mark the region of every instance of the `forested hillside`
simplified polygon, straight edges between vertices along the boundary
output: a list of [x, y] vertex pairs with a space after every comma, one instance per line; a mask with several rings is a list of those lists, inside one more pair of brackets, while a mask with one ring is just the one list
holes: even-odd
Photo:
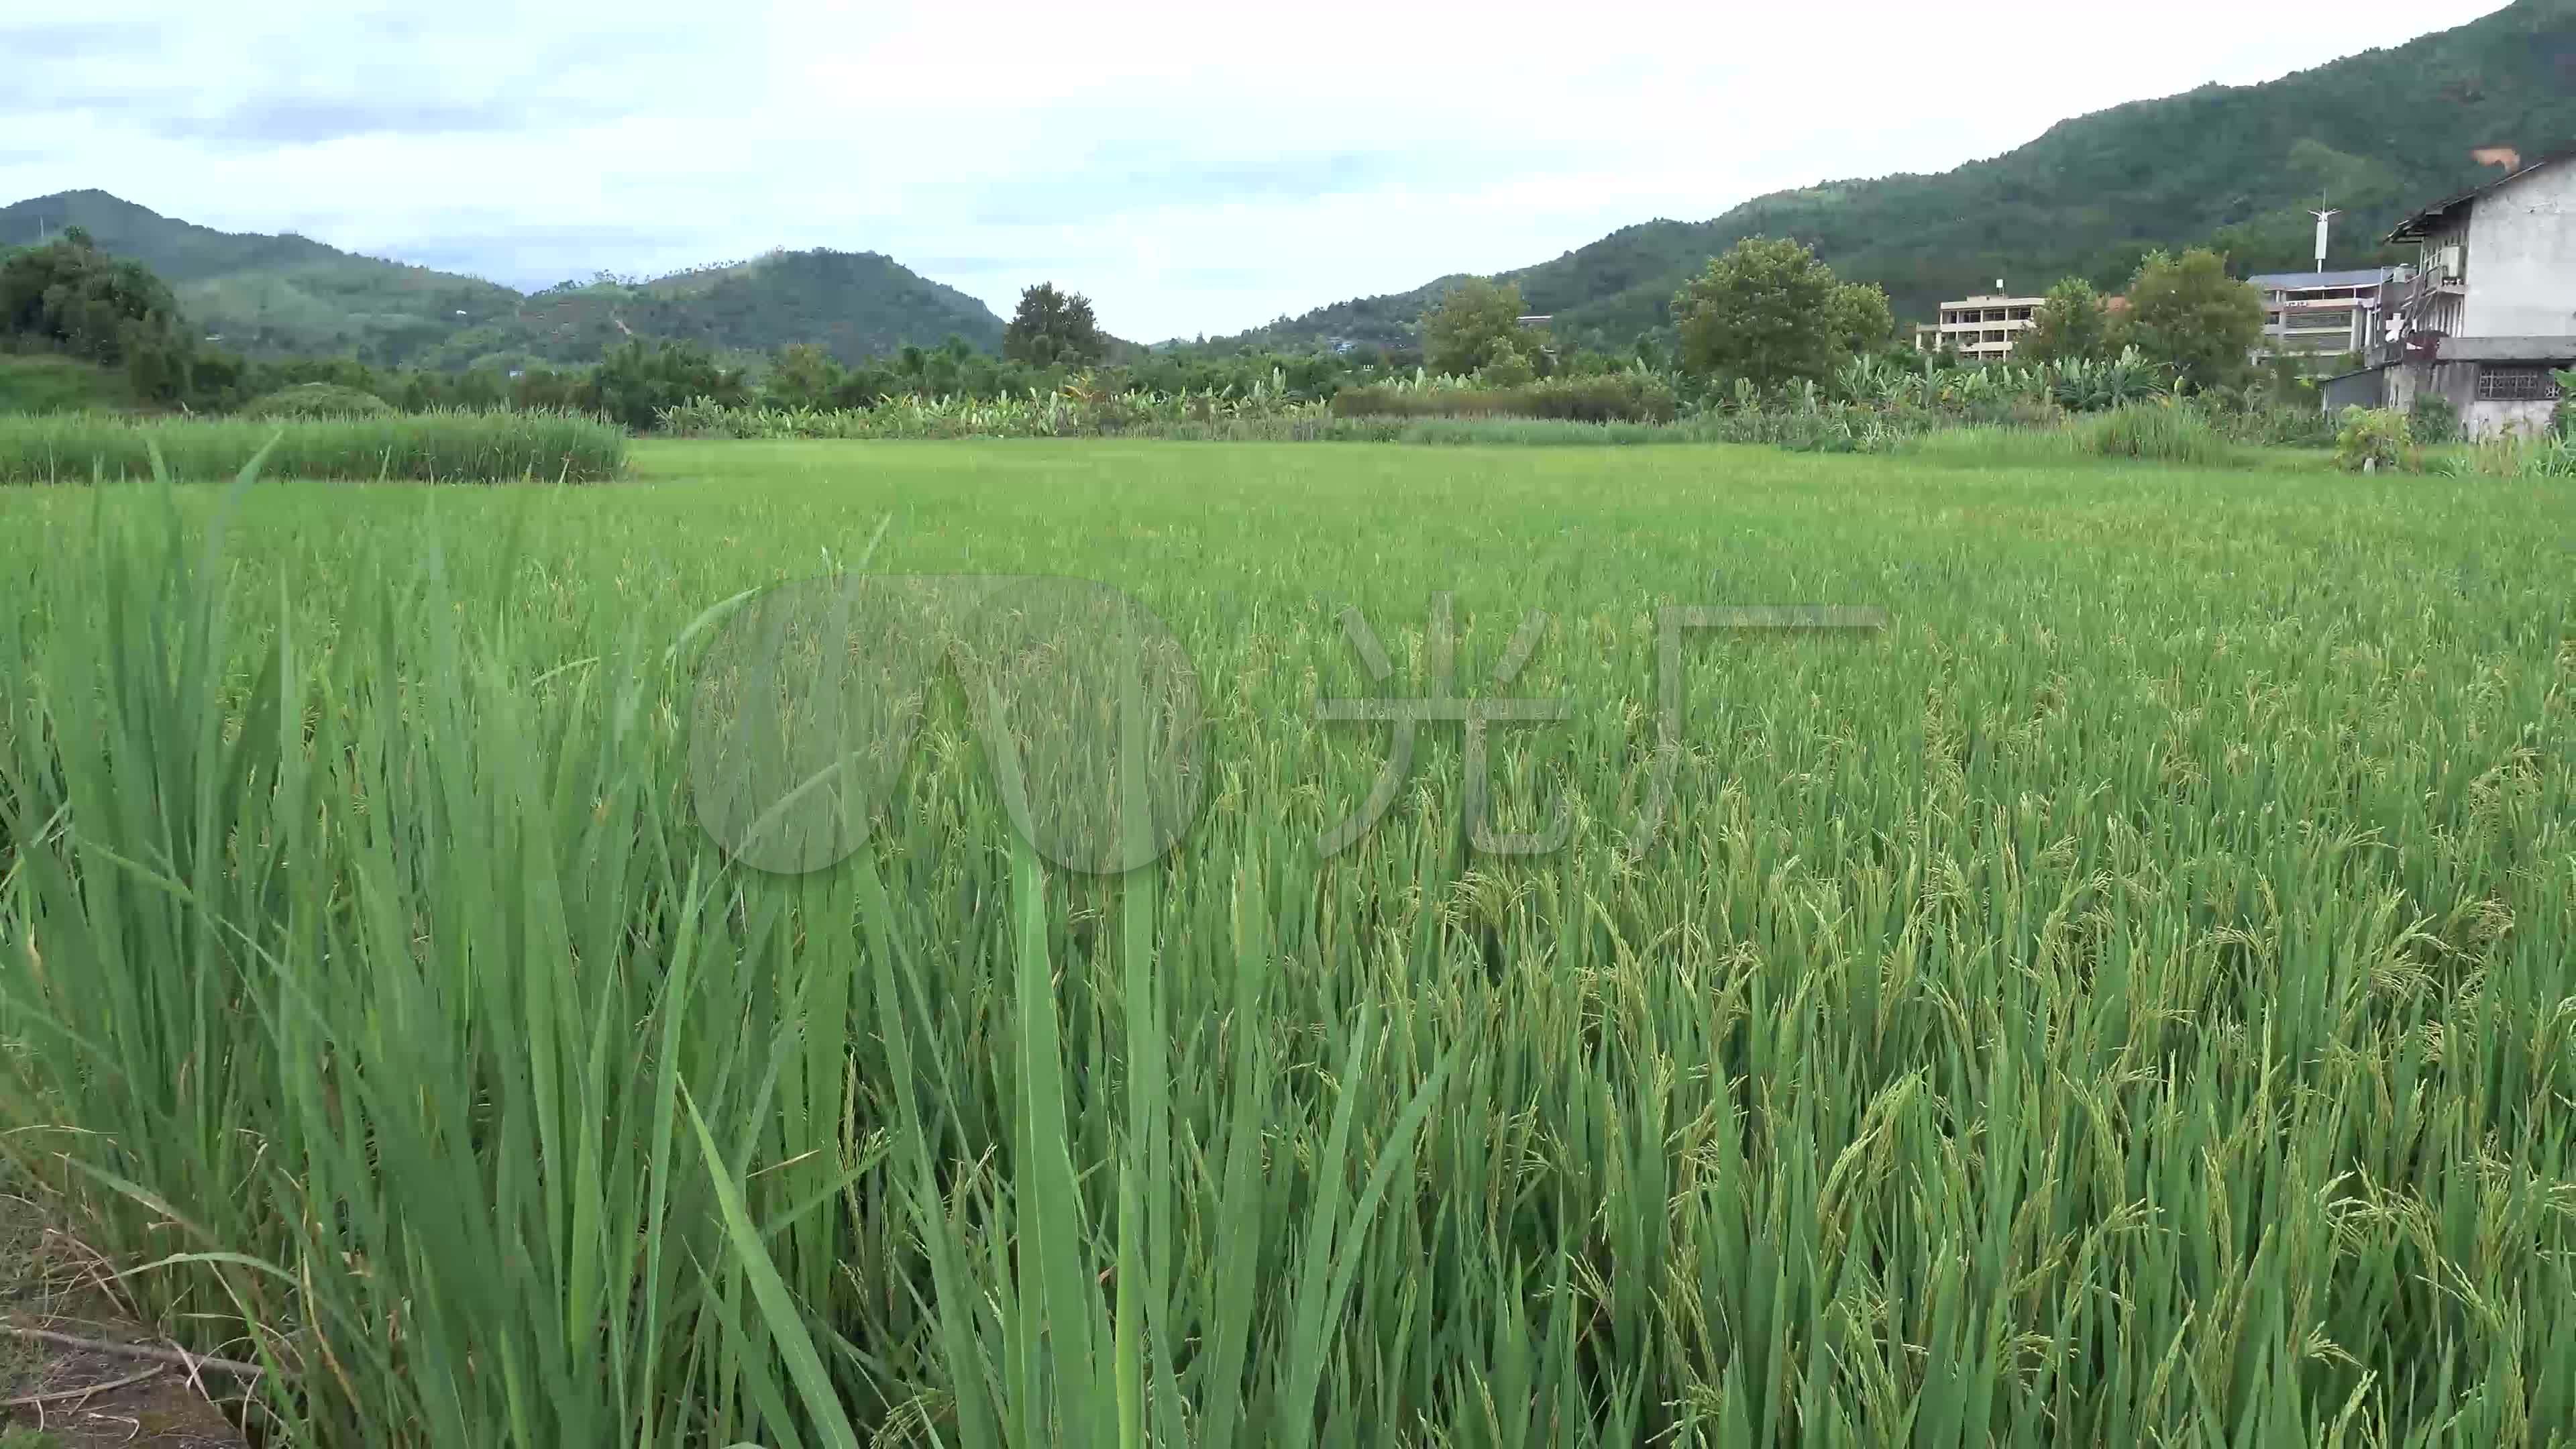
[[872, 253], [782, 252], [744, 263], [641, 282], [606, 280], [525, 294], [487, 281], [348, 253], [302, 237], [224, 233], [165, 216], [103, 192], [78, 190], [0, 207], [0, 251], [80, 227], [105, 251], [142, 262], [171, 284], [192, 327], [252, 356], [351, 355], [377, 365], [465, 366], [477, 361], [590, 362], [629, 334], [691, 339], [721, 350], [764, 353], [793, 342], [817, 342], [852, 364], [911, 342], [933, 347], [954, 333], [985, 349], [999, 348], [1003, 323], [982, 302]]
[[[2215, 242], [2242, 272], [2307, 266], [2317, 198], [2347, 213], [2336, 222], [2336, 263], [2359, 266], [2383, 258], [2377, 241], [2407, 210], [2492, 175], [2470, 153], [2502, 145], [2532, 158], [2576, 143], [2576, 0], [2522, 0], [2468, 25], [2249, 87], [2214, 86], [2067, 120], [2014, 152], [1942, 173], [1839, 182], [1759, 197], [1704, 223], [1658, 220], [1631, 226], [1553, 260], [1501, 275], [1518, 283], [1532, 311], [1554, 314], [1559, 336], [1614, 348], [1663, 325], [1670, 296], [1710, 257], [1749, 235], [1790, 236], [1812, 244], [1842, 278], [1883, 284], [1900, 318], [1928, 319], [1939, 301], [1986, 288], [1998, 277], [2035, 291], [2068, 274], [2116, 287], [2153, 247]], [[1274, 345], [1309, 339], [1412, 345], [1417, 317], [1454, 279], [1446, 277], [1409, 292], [1337, 303], [1242, 338]]]

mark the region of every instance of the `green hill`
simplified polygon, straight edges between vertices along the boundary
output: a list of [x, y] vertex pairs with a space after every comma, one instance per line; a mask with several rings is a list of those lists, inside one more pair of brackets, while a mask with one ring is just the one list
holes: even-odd
[[1004, 324], [981, 301], [925, 279], [881, 254], [816, 251], [776, 252], [750, 262], [687, 272], [639, 283], [608, 281], [550, 289], [521, 298], [507, 316], [457, 331], [421, 360], [431, 366], [463, 366], [481, 356], [517, 354], [557, 362], [589, 362], [630, 335], [692, 339], [722, 352], [766, 352], [790, 342], [817, 342], [847, 364], [890, 353], [906, 343], [934, 346], [953, 333], [987, 350], [999, 350]]
[[[2066, 120], [2015, 151], [1944, 173], [1837, 182], [1758, 197], [1708, 222], [1648, 221], [1502, 278], [1519, 282], [1531, 311], [1554, 314], [1560, 336], [1615, 347], [1665, 323], [1668, 299], [1709, 257], [1748, 235], [1792, 236], [1814, 245], [1844, 278], [1884, 284], [1900, 318], [1929, 319], [1939, 302], [1989, 288], [1996, 278], [2032, 292], [2067, 274], [2122, 286], [2147, 249], [2216, 241], [2243, 272], [2308, 267], [2317, 197], [2337, 208], [2335, 263], [2349, 267], [2386, 259], [2376, 243], [2407, 210], [2497, 174], [2472, 158], [2473, 149], [2507, 145], [2529, 159], [2576, 143], [2576, 0], [2523, 0], [2473, 23], [2254, 86], [2213, 86]], [[1455, 279], [1445, 278], [1408, 292], [1341, 302], [1230, 340], [1275, 344], [1328, 339], [1413, 346], [1418, 315]]]
[[255, 355], [351, 354], [373, 363], [461, 367], [483, 358], [588, 362], [628, 334], [689, 338], [729, 352], [766, 352], [791, 342], [816, 341], [850, 363], [912, 343], [935, 345], [954, 332], [987, 349], [999, 347], [1003, 323], [981, 302], [872, 253], [777, 252], [749, 263], [682, 273], [643, 283], [600, 282], [527, 294], [479, 279], [348, 253], [302, 237], [223, 233], [168, 217], [103, 192], [77, 190], [0, 207], [0, 249], [32, 243], [78, 224], [110, 253], [138, 259], [171, 282], [192, 324], [229, 347]]

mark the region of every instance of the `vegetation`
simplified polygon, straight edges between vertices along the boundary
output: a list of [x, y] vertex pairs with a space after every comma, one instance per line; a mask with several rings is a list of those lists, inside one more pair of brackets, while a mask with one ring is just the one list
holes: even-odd
[[1438, 379], [1428, 385], [1374, 384], [1342, 388], [1331, 400], [1336, 415], [1358, 417], [1512, 417], [1600, 422], [1670, 423], [1678, 415], [1674, 387], [1648, 372], [1629, 373], [1586, 377], [1560, 377], [1508, 386], [1459, 385], [1462, 379]]
[[1728, 382], [1741, 378], [1764, 390], [1802, 381], [1822, 381], [1849, 358], [1873, 327], [1882, 342], [1890, 329], [1883, 296], [1846, 286], [1806, 247], [1794, 241], [1753, 238], [1710, 260], [1704, 272], [1673, 298], [1681, 365], [1687, 371]]
[[335, 383], [315, 382], [295, 385], [258, 399], [241, 410], [244, 417], [273, 419], [383, 416], [396, 410], [373, 393]]
[[[2241, 274], [2308, 267], [2317, 197], [2347, 213], [2337, 221], [2338, 266], [2406, 259], [2378, 242], [2408, 210], [2496, 175], [2471, 153], [2508, 145], [2535, 159], [2576, 138], [2576, 90], [2565, 79], [2576, 60], [2576, 2], [2520, 0], [2469, 24], [2248, 87], [2211, 86], [2067, 120], [2010, 153], [1939, 174], [1842, 181], [1761, 196], [1706, 222], [1658, 220], [1631, 226], [1557, 258], [1495, 277], [1521, 287], [1532, 311], [1553, 313], [1560, 338], [1607, 349], [1674, 324], [1667, 303], [1716, 254], [1757, 235], [1805, 241], [1843, 278], [1883, 285], [1899, 317], [1928, 319], [1940, 303], [1987, 289], [1994, 279], [2080, 277], [2107, 291], [2125, 286], [2151, 251], [2211, 247]], [[1274, 347], [1326, 338], [1395, 347], [1413, 344], [1412, 322], [1454, 277], [1409, 292], [1334, 304], [1236, 338]]]
[[441, 482], [591, 482], [616, 476], [624, 466], [628, 441], [622, 430], [589, 417], [531, 412], [441, 412], [399, 416], [353, 417], [306, 416], [281, 421], [168, 419], [148, 420], [93, 414], [0, 417], [0, 484], [65, 484], [150, 478], [163, 470], [188, 481], [229, 478], [259, 459], [272, 477], [315, 480]]
[[2103, 299], [2088, 280], [2067, 277], [2051, 287], [2033, 316], [2031, 328], [2024, 332], [2013, 350], [2016, 358], [2028, 364], [2095, 361], [2114, 355], [2112, 319]]
[[1420, 322], [1425, 364], [1436, 373], [1474, 377], [1494, 371], [1496, 384], [1509, 387], [1526, 383], [1535, 370], [1530, 359], [1548, 346], [1545, 333], [1523, 327], [1517, 319], [1528, 314], [1518, 287], [1469, 277], [1448, 290]]
[[2177, 256], [2155, 253], [2145, 261], [2128, 291], [2129, 306], [2121, 316], [2115, 337], [2123, 345], [2135, 346], [2150, 360], [2169, 366], [2185, 384], [2205, 391], [2243, 381], [2248, 372], [2250, 352], [2260, 340], [2264, 314], [2260, 295], [2251, 286], [2228, 275], [2225, 259], [2205, 249], [2194, 249]]
[[112, 411], [133, 407], [137, 401], [123, 371], [63, 356], [46, 354], [16, 355], [0, 352], [0, 413], [41, 413], [65, 411]]
[[2341, 416], [2335, 456], [2338, 466], [2353, 472], [2391, 471], [2416, 464], [2418, 456], [2408, 416], [2396, 410], [2347, 407]]
[[912, 344], [935, 345], [953, 333], [988, 351], [1000, 348], [1004, 324], [983, 303], [872, 253], [782, 252], [642, 282], [605, 275], [525, 295], [490, 282], [346, 253], [299, 236], [229, 235], [168, 218], [101, 192], [80, 190], [0, 207], [0, 253], [82, 227], [101, 250], [138, 262], [171, 283], [179, 310], [228, 349], [256, 358], [346, 355], [379, 367], [408, 364], [433, 371], [595, 363], [633, 335], [684, 340], [717, 351], [763, 354], [794, 342], [815, 342], [850, 364]]
[[[1672, 1443], [2552, 1443], [2576, 1427], [2576, 1052], [2570, 1052], [2576, 759], [2565, 752], [2568, 490], [2176, 469], [2141, 489], [2084, 466], [1992, 472], [1701, 450], [1468, 452], [887, 445], [856, 469], [814, 444], [643, 444], [644, 484], [612, 490], [18, 494], [0, 555], [0, 993], [0, 1145], [129, 1284], [182, 1341], [305, 1371], [262, 1387], [282, 1442], [403, 1444]], [[932, 698], [911, 767], [851, 859], [816, 876], [774, 876], [728, 859], [696, 825], [687, 775], [696, 672], [730, 637], [713, 603], [817, 571], [1074, 574], [1128, 590], [1189, 654], [1212, 728], [1204, 808], [1167, 860], [1119, 879], [1059, 873], [1016, 835], [962, 699]], [[1471, 847], [1458, 732], [1433, 730], [1386, 819], [1336, 855], [1315, 845], [1382, 773], [1389, 729], [1316, 723], [1315, 699], [1430, 693], [1425, 594], [1453, 588], [1464, 687], [1574, 706], [1565, 723], [1492, 731], [1493, 828], [1540, 830], [1563, 797], [1576, 831], [1556, 854], [1506, 858]], [[1887, 609], [1881, 632], [1685, 640], [1674, 794], [1652, 843], [1633, 824], [1656, 758], [1658, 607], [1812, 599]], [[1505, 687], [1484, 678], [1531, 608], [1554, 616]], [[1377, 681], [1335, 617], [1367, 618], [1396, 670]]]
[[1004, 358], [1041, 367], [1060, 365], [1078, 369], [1096, 364], [1106, 357], [1110, 340], [1098, 326], [1090, 301], [1080, 293], [1066, 294], [1043, 282], [1024, 289], [1012, 318], [1004, 330], [1001, 350]]
[[2184, 463], [2204, 467], [2226, 467], [2234, 461], [2234, 450], [2197, 409], [2168, 402], [2160, 405], [2127, 405], [2085, 420], [2077, 432], [2087, 450], [2100, 456]]
[[2416, 394], [2409, 412], [2409, 426], [2413, 439], [2418, 443], [2437, 446], [2458, 441], [2460, 434], [2460, 420], [2457, 407], [2443, 394], [2427, 389]]

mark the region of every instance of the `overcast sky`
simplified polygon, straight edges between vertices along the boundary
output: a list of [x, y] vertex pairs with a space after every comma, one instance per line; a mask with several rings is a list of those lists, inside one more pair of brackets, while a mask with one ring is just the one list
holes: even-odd
[[819, 0], [633, 1], [613, 9], [489, 0], [30, 5], [0, 3], [0, 202], [87, 186], [226, 231], [297, 231], [338, 246], [533, 287], [604, 270], [648, 275], [788, 246], [880, 251], [1007, 311], [1020, 286], [1043, 278], [1090, 295], [1111, 332], [1140, 340], [1232, 331], [1340, 299], [1541, 261], [1633, 221], [1708, 218], [1757, 193], [1832, 179], [1944, 168], [2011, 149], [2067, 116], [2211, 82], [2252, 83], [2499, 10], [2497, 0], [2171, 0], [2145, 11], [2028, 0], [1780, 5], [1490, 4], [1465, 12], [1339, 0], [1283, 6], [989, 3], [911, 8]]

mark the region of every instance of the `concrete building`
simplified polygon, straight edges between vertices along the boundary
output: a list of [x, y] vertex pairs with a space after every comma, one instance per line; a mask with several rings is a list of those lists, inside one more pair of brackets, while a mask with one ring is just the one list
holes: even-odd
[[2389, 236], [2390, 243], [2418, 245], [2420, 260], [2382, 285], [2364, 369], [2329, 380], [2324, 389], [2329, 406], [2374, 405], [2408, 409], [2427, 392], [2449, 399], [2472, 439], [2546, 429], [2559, 397], [2552, 370], [2576, 368], [2576, 149], [2519, 166], [2496, 180], [2433, 205], [2407, 219]]
[[1941, 305], [1938, 324], [1917, 325], [1916, 348], [1927, 351], [1950, 350], [1967, 362], [2009, 361], [2020, 333], [2028, 330], [2044, 297], [2002, 295], [2000, 280], [1995, 294], [1982, 294]]
[[2262, 274], [2247, 279], [2262, 294], [2266, 317], [2264, 335], [2254, 354], [2258, 361], [2277, 356], [2324, 358], [2369, 352], [2372, 322], [2383, 289], [2397, 269], [2384, 267], [2360, 270]]

